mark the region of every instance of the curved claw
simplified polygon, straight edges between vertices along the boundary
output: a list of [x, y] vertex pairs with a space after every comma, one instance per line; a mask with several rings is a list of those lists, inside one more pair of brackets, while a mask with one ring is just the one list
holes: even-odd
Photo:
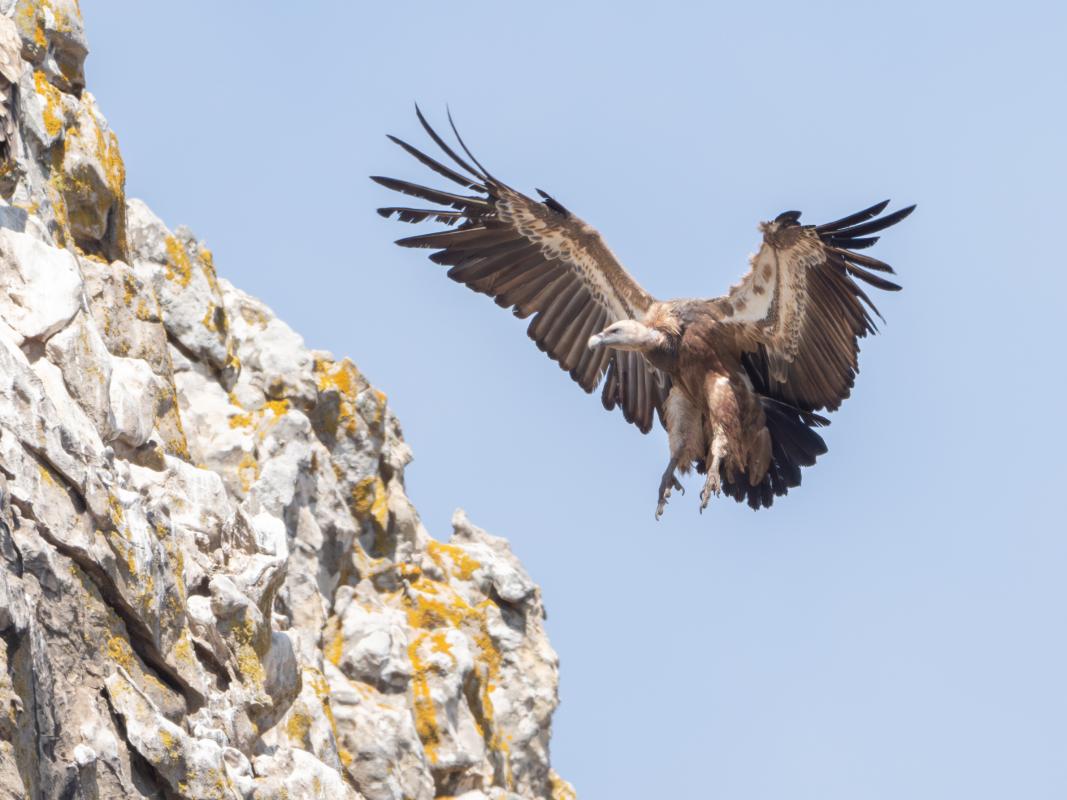
[[668, 500], [673, 490], [678, 490], [683, 496], [685, 492], [680, 482], [675, 474], [675, 469], [677, 466], [677, 461], [672, 459], [663, 474], [659, 486], [656, 516], [657, 520], [661, 517]]
[[701, 514], [709, 502], [712, 494], [718, 496], [721, 491], [721, 477], [717, 474], [713, 474], [709, 472], [704, 488], [701, 493], [701, 503], [700, 508]]

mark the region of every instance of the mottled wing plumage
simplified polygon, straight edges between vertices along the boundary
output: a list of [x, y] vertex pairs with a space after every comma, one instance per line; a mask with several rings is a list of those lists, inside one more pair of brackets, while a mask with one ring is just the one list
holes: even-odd
[[382, 186], [437, 204], [445, 209], [385, 207], [378, 213], [412, 223], [432, 220], [452, 226], [446, 230], [400, 239], [398, 245], [433, 249], [430, 260], [450, 267], [448, 277], [486, 295], [521, 318], [532, 317], [527, 334], [587, 392], [592, 392], [605, 375], [602, 401], [609, 410], [619, 405], [626, 419], [647, 433], [669, 390], [667, 377], [648, 365], [639, 353], [587, 348], [588, 337], [618, 320], [640, 318], [654, 301], [623, 268], [596, 231], [541, 191], [544, 202], [534, 201], [491, 176], [458, 141], [474, 165], [461, 157], [417, 114], [427, 132], [462, 172], [439, 162], [395, 137], [389, 137], [429, 169], [476, 194], [454, 194], [391, 178], [373, 177]]
[[894, 272], [887, 264], [854, 251], [872, 246], [878, 237], [869, 236], [900, 221], [914, 209], [914, 205], [880, 217], [888, 201], [822, 226], [800, 226], [798, 212], [786, 212], [764, 227], [764, 244], [752, 260], [750, 272], [724, 297], [714, 301], [725, 323], [731, 324], [747, 370], [765, 384], [769, 395], [806, 411], [836, 408], [850, 394], [858, 369], [858, 339], [877, 330], [870, 314], [879, 312], [856, 279], [882, 290], [897, 291], [900, 286], [870, 271]]

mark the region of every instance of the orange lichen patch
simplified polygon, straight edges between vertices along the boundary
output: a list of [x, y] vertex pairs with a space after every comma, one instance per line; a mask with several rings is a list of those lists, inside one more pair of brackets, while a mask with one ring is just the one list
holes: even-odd
[[475, 571], [481, 568], [481, 563], [472, 557], [461, 547], [430, 540], [427, 549], [428, 553], [437, 565], [460, 580], [469, 581]]
[[412, 582], [419, 580], [422, 576], [422, 570], [418, 565], [405, 562], [396, 563], [396, 569], [397, 573], [401, 578]]
[[44, 98], [45, 106], [43, 113], [43, 121], [47, 134], [52, 137], [57, 137], [62, 130], [62, 117], [61, 94], [59, 90], [51, 84], [43, 71], [38, 70], [34, 72], [34, 83], [36, 92]]
[[317, 668], [310, 666], [303, 666], [301, 669], [305, 683], [310, 686], [319, 699], [328, 698], [329, 694], [329, 686], [323, 674]]
[[104, 168], [108, 186], [114, 198], [119, 199], [124, 197], [124, 193], [126, 173], [124, 162], [122, 158], [117, 137], [113, 131], [108, 131], [106, 137], [104, 131], [96, 120], [95, 116], [90, 113], [89, 117], [93, 122], [96, 154], [98, 161]]
[[258, 480], [260, 473], [260, 467], [255, 457], [250, 453], [245, 453], [238, 465], [237, 470], [238, 479], [244, 491], [248, 492], [253, 484]]
[[223, 370], [233, 374], [235, 376], [240, 375], [242, 363], [235, 351], [235, 345], [232, 340], [228, 340], [226, 358], [223, 368]]
[[165, 453], [177, 457], [189, 462], [191, 458], [180, 412], [176, 389], [170, 382], [168, 399], [169, 407], [167, 415], [172, 417], [174, 424], [174, 431], [167, 435], [165, 441]]
[[46, 49], [48, 44], [44, 26], [44, 10], [51, 7], [51, 3], [47, 0], [23, 0], [19, 3], [14, 19], [19, 32], [24, 39], [32, 40], [35, 47], [41, 50]]
[[255, 325], [261, 328], [266, 328], [269, 322], [269, 316], [259, 309], [248, 305], [241, 305], [239, 312], [242, 318], [250, 325]]
[[443, 630], [438, 629], [430, 635], [432, 651], [447, 655], [455, 668], [457, 662], [456, 656], [452, 651], [447, 638]]
[[218, 327], [215, 319], [217, 306], [213, 304], [209, 304], [204, 316], [201, 321], [202, 325], [210, 331], [214, 333], [218, 333]]
[[379, 429], [384, 419], [384, 416], [387, 405], [387, 396], [379, 390], [372, 388], [368, 394], [370, 409], [364, 413], [365, 418], [369, 415], [369, 424]]
[[151, 609], [154, 605], [156, 599], [155, 592], [154, 578], [151, 574], [147, 574], [142, 584], [141, 589], [137, 596], [138, 603], [147, 610]]
[[[229, 426], [234, 429], [238, 428], [261, 427], [265, 421], [268, 427], [277, 421], [277, 419], [287, 413], [290, 407], [290, 402], [286, 399], [268, 401], [254, 411], [234, 414], [229, 419]], [[231, 396], [231, 402], [237, 406], [236, 398]], [[261, 436], [265, 434], [261, 430]]]
[[149, 304], [142, 298], [139, 298], [135, 313], [136, 318], [142, 321], [155, 322], [159, 320], [159, 315], [158, 310], [153, 310]]
[[488, 749], [498, 754], [503, 764], [507, 786], [511, 784], [509, 756], [510, 742], [495, 729], [492, 696], [498, 685], [502, 664], [502, 655], [488, 631], [487, 609], [494, 604], [488, 599], [472, 607], [451, 585], [423, 577], [409, 585], [412, 591], [404, 594], [409, 626], [422, 631], [408, 649], [415, 674], [412, 681], [413, 700], [417, 724], [429, 733], [423, 739], [429, 759], [432, 749], [426, 742], [436, 745], [432, 703], [427, 710], [425, 701], [420, 699], [420, 692], [429, 698], [426, 667], [414, 649], [429, 635], [434, 650], [448, 647], [442, 629], [450, 627], [463, 631], [477, 651], [474, 674], [478, 687], [478, 708], [473, 708]]
[[326, 623], [323, 633], [323, 637], [326, 642], [324, 649], [324, 656], [333, 664], [337, 667], [343, 654], [343, 649], [344, 641], [339, 619], [335, 616], [331, 616]]
[[269, 409], [274, 415], [279, 417], [285, 414], [289, 410], [290, 406], [289, 400], [285, 399], [273, 400], [268, 401], [264, 404], [264, 408]]
[[550, 770], [549, 777], [550, 796], [551, 800], [577, 800], [577, 793], [571, 784], [559, 776], [554, 770]]
[[163, 745], [168, 757], [169, 761], [177, 762], [181, 756], [181, 749], [176, 739], [165, 727], [161, 727], [159, 733], [160, 741]]
[[173, 654], [176, 660], [180, 663], [188, 665], [193, 664], [195, 658], [190, 635], [188, 628], [184, 628], [178, 640], [173, 647]]
[[423, 745], [427, 758], [431, 764], [437, 764], [440, 733], [430, 689], [427, 672], [431, 668], [423, 662], [419, 655], [419, 648], [428, 634], [422, 632], [411, 643], [408, 648], [408, 653], [413, 669], [413, 675], [411, 683], [413, 706], [416, 730]]
[[477, 611], [472, 607], [451, 587], [423, 576], [420, 580], [410, 585], [413, 591], [405, 597], [407, 606], [406, 610], [409, 626], [425, 630], [431, 630], [441, 627], [460, 627], [465, 620], [477, 617]]
[[207, 248], [201, 245], [198, 249], [197, 258], [202, 271], [212, 290], [217, 296], [221, 296], [221, 291], [218, 283], [216, 270], [213, 259], [213, 253]]
[[255, 636], [255, 629], [253, 621], [247, 617], [232, 626], [232, 632], [237, 645], [236, 659], [238, 667], [241, 673], [253, 686], [260, 687], [264, 684], [266, 676], [263, 666], [253, 644]]
[[128, 642], [120, 636], [111, 636], [107, 642], [107, 657], [128, 671], [132, 670], [133, 660], [133, 652]]
[[298, 711], [292, 711], [286, 724], [286, 732], [290, 740], [302, 747], [305, 746], [312, 722], [310, 717], [306, 714]]
[[134, 299], [138, 297], [138, 293], [139, 286], [132, 272], [127, 272], [123, 274], [122, 282], [123, 284], [123, 294], [124, 304], [128, 307], [132, 306]]
[[229, 418], [229, 426], [232, 428], [242, 428], [252, 426], [254, 417], [252, 412], [247, 413], [241, 413], [235, 414]]
[[96, 534], [105, 539], [118, 558], [125, 564], [128, 575], [131, 579], [137, 577], [137, 563], [135, 547], [124, 538], [129, 534], [124, 529], [113, 529], [108, 531], [98, 530]]
[[120, 529], [124, 521], [124, 511], [123, 507], [115, 494], [109, 492], [108, 497], [108, 511], [109, 517], [116, 530]]
[[384, 483], [378, 474], [360, 480], [352, 489], [351, 496], [351, 508], [354, 515], [359, 519], [365, 519], [369, 517], [377, 522], [380, 529], [384, 530], [388, 524], [388, 512], [387, 491]]
[[45, 483], [52, 485], [56, 485], [56, 481], [47, 467], [42, 464], [38, 463], [38, 470], [41, 477]]
[[367, 385], [365, 379], [353, 363], [347, 358], [339, 362], [322, 359], [316, 359], [314, 366], [319, 394], [336, 393], [338, 397], [336, 416], [326, 421], [329, 434], [334, 437], [340, 428], [352, 436], [359, 430], [358, 395]]
[[165, 276], [167, 280], [176, 281], [182, 288], [187, 287], [192, 277], [192, 268], [188, 254], [178, 239], [172, 235], [165, 236], [166, 262]]
[[335, 362], [321, 359], [316, 361], [314, 365], [319, 391], [327, 391], [332, 389], [354, 399], [362, 377], [360, 372], [350, 360], [346, 358], [339, 362]]

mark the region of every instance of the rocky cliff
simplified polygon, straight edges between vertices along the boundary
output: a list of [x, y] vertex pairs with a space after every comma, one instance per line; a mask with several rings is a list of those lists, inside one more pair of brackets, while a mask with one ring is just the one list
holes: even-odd
[[0, 677], [0, 798], [368, 798], [570, 798], [574, 793], [549, 767], [550, 720], [557, 703], [557, 659], [544, 634], [540, 593], [502, 539], [488, 535], [457, 512], [448, 544], [429, 537], [404, 491], [403, 471], [411, 456], [385, 398], [350, 361], [312, 350], [265, 306], [220, 278], [209, 249], [184, 228], [170, 229], [141, 202], [126, 199], [119, 143], [84, 85], [82, 66], [88, 51], [76, 0], [0, 0], [0, 72], [14, 84], [2, 88], [12, 124], [0, 176]]

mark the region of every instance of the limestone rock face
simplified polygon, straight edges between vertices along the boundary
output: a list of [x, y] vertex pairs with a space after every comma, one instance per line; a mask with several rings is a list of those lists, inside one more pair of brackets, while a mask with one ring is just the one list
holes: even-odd
[[501, 538], [490, 536], [457, 511], [448, 543], [431, 538], [405, 494], [403, 476], [411, 454], [385, 398], [349, 360], [306, 349], [301, 337], [263, 305], [218, 276], [210, 251], [186, 229], [171, 230], [140, 201], [126, 199], [119, 143], [84, 85], [82, 65], [88, 49], [76, 0], [0, 0], [0, 41], [22, 43], [5, 63], [18, 97], [10, 158], [0, 171], [0, 798], [365, 798], [371, 800], [570, 798], [574, 791], [549, 769], [550, 720], [557, 703], [558, 661], [545, 636], [540, 592]]

